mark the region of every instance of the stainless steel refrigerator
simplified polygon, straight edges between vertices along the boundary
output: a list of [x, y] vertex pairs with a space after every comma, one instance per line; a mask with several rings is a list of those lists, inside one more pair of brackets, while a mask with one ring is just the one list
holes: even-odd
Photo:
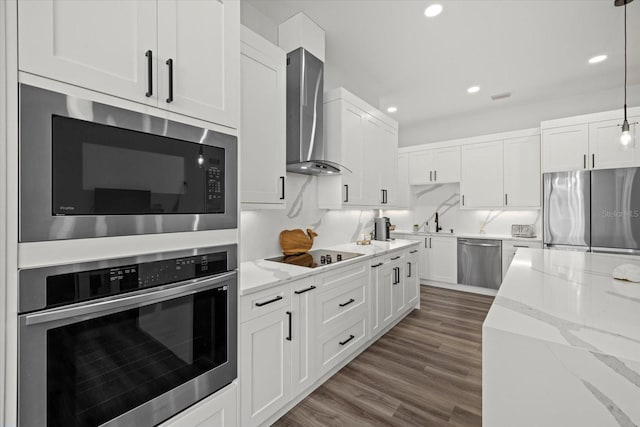
[[640, 254], [640, 168], [621, 168], [604, 170], [547, 173], [543, 175], [544, 197], [544, 247], [599, 252]]

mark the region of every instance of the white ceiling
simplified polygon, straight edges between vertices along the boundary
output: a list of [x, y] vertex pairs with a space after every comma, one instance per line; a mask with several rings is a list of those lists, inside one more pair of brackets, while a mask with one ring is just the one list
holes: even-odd
[[[623, 8], [613, 6], [613, 0], [509, 0], [497, 1], [469, 0], [465, 1], [443, 0], [244, 0], [278, 24], [301, 10], [326, 30], [326, 64], [340, 69], [340, 83], [379, 107], [397, 104], [398, 112], [394, 114], [402, 126], [437, 118], [541, 102], [619, 88], [622, 95], [623, 73]], [[627, 5], [628, 20], [629, 84], [640, 84], [640, 0]], [[424, 17], [424, 8], [435, 1], [445, 5], [442, 14], [430, 19]], [[598, 54], [608, 54], [608, 60], [596, 65], [589, 65], [586, 60]], [[512, 98], [492, 102], [490, 95], [512, 91]], [[466, 88], [477, 84], [482, 88], [476, 95], [467, 95]], [[640, 99], [629, 99], [629, 105], [640, 105]]]

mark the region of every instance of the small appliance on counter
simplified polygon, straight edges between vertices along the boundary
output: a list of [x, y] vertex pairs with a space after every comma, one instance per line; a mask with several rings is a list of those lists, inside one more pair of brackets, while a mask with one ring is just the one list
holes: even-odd
[[528, 238], [536, 238], [536, 229], [535, 224], [512, 224], [511, 231], [511, 237]]
[[387, 217], [381, 217], [377, 218], [374, 218], [374, 240], [385, 241], [389, 240], [390, 236], [390, 219]]

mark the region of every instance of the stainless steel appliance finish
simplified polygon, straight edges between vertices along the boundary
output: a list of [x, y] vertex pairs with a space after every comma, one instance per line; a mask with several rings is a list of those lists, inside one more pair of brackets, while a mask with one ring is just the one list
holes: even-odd
[[[237, 150], [236, 137], [148, 115], [122, 109], [22, 84], [20, 88], [20, 179], [19, 186], [20, 208], [20, 242], [126, 235], [237, 228]], [[155, 211], [142, 214], [77, 215], [54, 214], [52, 180], [54, 175], [53, 126], [54, 117], [69, 118], [129, 131], [170, 138], [183, 142], [200, 144], [204, 147], [216, 147], [224, 150], [224, 212], [218, 213], [195, 212], [159, 214]], [[202, 200], [206, 200], [207, 188], [203, 188]], [[56, 165], [59, 171], [70, 164]], [[78, 190], [83, 190], [81, 183]], [[78, 162], [84, 160], [67, 160]], [[151, 169], [151, 165], [143, 165]]]
[[591, 243], [593, 252], [600, 252], [630, 254], [640, 254], [640, 168], [621, 168], [619, 169], [597, 170], [591, 171]]
[[283, 256], [265, 259], [269, 261], [277, 262], [311, 268], [314, 268], [363, 256], [363, 254], [349, 252], [320, 249], [309, 251], [310, 252], [295, 255]]
[[316, 175], [337, 174], [350, 171], [342, 165], [324, 159], [323, 126], [323, 93], [324, 63], [303, 48], [299, 48], [287, 54], [287, 170], [295, 173]]
[[382, 241], [386, 241], [390, 239], [390, 230], [389, 232], [390, 224], [390, 219], [387, 217], [380, 217], [378, 218], [374, 218], [374, 240]]
[[544, 246], [562, 249], [589, 250], [591, 243], [591, 176], [589, 171], [574, 171], [570, 172], [546, 173], [543, 178], [544, 192], [543, 210], [544, 214]]
[[[133, 291], [108, 297], [19, 314], [19, 372], [18, 421], [21, 426], [82, 425], [127, 426], [152, 426], [158, 424], [228, 384], [237, 377], [237, 271], [217, 272], [236, 268], [236, 247], [230, 246], [180, 251], [122, 259], [20, 271], [19, 286], [41, 293], [66, 295], [59, 289], [51, 289], [51, 277], [61, 278], [75, 286], [77, 298], [82, 298], [84, 292], [92, 292], [101, 284], [108, 289], [116, 282], [123, 288], [129, 274], [136, 277], [125, 286], [140, 285]], [[159, 278], [171, 283], [144, 288], [147, 279], [153, 281]], [[21, 310], [33, 306], [21, 291]], [[177, 282], [170, 282], [171, 277], [188, 278]], [[212, 257], [226, 262], [214, 264]]]
[[502, 244], [501, 240], [476, 239], [467, 239], [457, 238], [458, 252], [458, 283], [463, 284], [494, 289], [498, 289], [502, 281]]

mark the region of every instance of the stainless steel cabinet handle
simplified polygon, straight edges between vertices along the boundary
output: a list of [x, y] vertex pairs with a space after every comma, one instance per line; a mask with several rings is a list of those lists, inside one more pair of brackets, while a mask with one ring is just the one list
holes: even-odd
[[484, 247], [500, 247], [500, 245], [489, 244], [481, 243], [472, 243], [464, 241], [459, 241], [458, 243], [461, 245], [469, 246]]
[[192, 294], [203, 289], [214, 287], [217, 285], [222, 285], [225, 281], [236, 277], [237, 272], [231, 272], [192, 283], [188, 282], [181, 282], [174, 284], [158, 287], [157, 290], [152, 291], [145, 289], [135, 292], [128, 296], [114, 299], [98, 301], [92, 301], [71, 307], [55, 309], [49, 310], [27, 315], [25, 319], [25, 325], [31, 325], [61, 320], [79, 316], [86, 316], [89, 318], [99, 317], [102, 313], [110, 311], [122, 311], [126, 309], [138, 307], [169, 299], [174, 296], [179, 295]]
[[513, 245], [513, 247], [518, 248], [528, 248], [531, 246], [521, 245]]
[[356, 299], [350, 298], [352, 299], [348, 299], [350, 300], [344, 303], [340, 303], [339, 306], [342, 307], [348, 306], [350, 304], [356, 301], [354, 300]]
[[313, 285], [309, 287], [298, 291], [294, 291], [294, 293], [299, 295], [305, 293], [314, 289], [316, 289], [316, 286], [313, 286]]

